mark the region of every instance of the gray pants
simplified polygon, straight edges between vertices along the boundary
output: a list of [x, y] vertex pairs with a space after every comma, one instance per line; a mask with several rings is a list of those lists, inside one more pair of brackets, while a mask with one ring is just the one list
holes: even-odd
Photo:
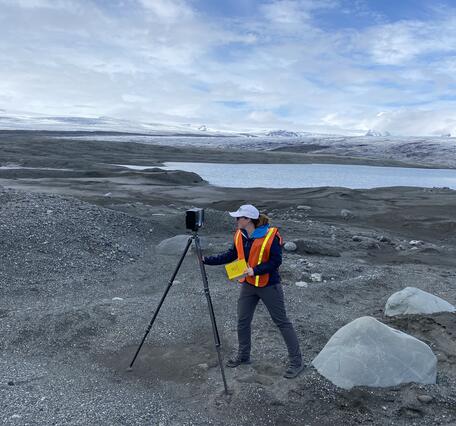
[[238, 354], [241, 359], [246, 359], [250, 357], [251, 345], [251, 322], [258, 302], [260, 298], [268, 310], [272, 319], [279, 329], [287, 346], [290, 362], [292, 366], [301, 365], [302, 359], [298, 339], [292, 324], [287, 317], [284, 302], [284, 296], [281, 284], [271, 285], [264, 287], [256, 287], [247, 283], [243, 283], [240, 291], [240, 295], [238, 301], [238, 333], [239, 349]]

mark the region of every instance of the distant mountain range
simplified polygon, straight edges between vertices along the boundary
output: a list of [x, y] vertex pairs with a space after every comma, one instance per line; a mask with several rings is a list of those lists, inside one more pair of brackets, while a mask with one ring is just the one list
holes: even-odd
[[[131, 133], [156, 136], [171, 136], [175, 135], [182, 136], [209, 137], [267, 137], [285, 139], [315, 136], [341, 136], [334, 134], [320, 133], [284, 130], [285, 129], [273, 130], [269, 129], [265, 130], [245, 131], [246, 130], [234, 131], [213, 129], [205, 124], [177, 124], [149, 123], [103, 116], [99, 117], [84, 117], [42, 114], [23, 112], [14, 112], [0, 109], [0, 130], [25, 130], [48, 131], [69, 131], [102, 132]], [[386, 134], [378, 134], [370, 129], [367, 135], [378, 136], [386, 136]]]
[[60, 131], [93, 131], [133, 133], [156, 135], [171, 135], [176, 134], [180, 135], [207, 136], [212, 135], [217, 136], [225, 132], [210, 131], [204, 126], [179, 125], [155, 123], [145, 123], [107, 117], [96, 117], [96, 118], [84, 117], [44, 115], [29, 113], [9, 113], [4, 110], [0, 110], [0, 130], [37, 130]]
[[299, 133], [291, 131], [283, 130], [276, 130], [272, 131], [269, 131], [266, 135], [266, 136], [275, 137], [299, 137], [300, 135]]
[[365, 136], [385, 137], [391, 136], [389, 132], [385, 131], [385, 132], [376, 131], [378, 130], [369, 129], [368, 132], [366, 132]]

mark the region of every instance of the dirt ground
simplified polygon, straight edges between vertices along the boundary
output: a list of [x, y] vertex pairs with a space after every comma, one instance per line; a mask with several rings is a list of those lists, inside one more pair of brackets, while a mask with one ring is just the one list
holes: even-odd
[[[6, 132], [0, 135], [0, 166], [17, 165], [30, 168], [0, 169], [0, 368], [0, 420], [1, 424], [142, 425], [327, 425], [342, 424], [415, 425], [456, 424], [456, 314], [386, 318], [382, 313], [389, 295], [408, 286], [416, 286], [456, 305], [456, 192], [448, 189], [400, 188], [353, 190], [344, 188], [256, 189], [213, 187], [193, 173], [159, 170], [162, 161], [330, 162], [358, 163], [363, 160], [313, 155], [305, 153], [234, 151], [119, 143], [61, 140], [46, 133]], [[187, 256], [131, 373], [126, 371], [181, 255], [163, 255], [156, 249], [161, 240], [185, 233], [185, 209], [202, 206], [206, 211], [206, 222], [200, 233], [205, 255], [224, 251], [231, 243], [234, 224], [227, 212], [246, 202], [252, 203], [268, 214], [286, 241], [295, 241], [298, 251], [285, 252], [281, 273], [289, 317], [296, 327], [307, 368], [296, 380], [282, 378], [287, 359], [283, 339], [260, 303], [253, 321], [253, 364], [235, 369], [225, 369], [230, 395], [224, 394], [201, 277], [194, 249]], [[427, 342], [438, 358], [437, 385], [406, 384], [389, 388], [356, 387], [350, 390], [339, 389], [309, 365], [337, 329], [365, 314]], [[206, 267], [225, 361], [236, 349], [236, 303], [239, 285], [227, 280], [222, 267]], [[130, 172], [113, 164], [156, 164], [157, 169]], [[310, 275], [321, 274], [321, 282], [313, 282]], [[307, 287], [296, 286], [299, 281], [308, 282]]]

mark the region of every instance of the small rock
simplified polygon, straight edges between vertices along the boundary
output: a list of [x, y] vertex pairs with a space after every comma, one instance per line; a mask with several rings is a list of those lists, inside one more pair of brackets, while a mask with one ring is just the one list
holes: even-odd
[[296, 286], [301, 287], [307, 288], [308, 287], [308, 283], [304, 281], [299, 281], [295, 283]]
[[284, 249], [287, 251], [296, 251], [297, 249], [297, 245], [293, 242], [287, 242], [286, 244], [285, 242]]
[[378, 237], [378, 241], [386, 243], [391, 243], [391, 239], [385, 236], [382, 235]]
[[123, 301], [124, 299], [120, 297], [113, 297], [112, 300], [115, 301]]
[[310, 277], [311, 281], [316, 282], [322, 282], [322, 274], [320, 273], [312, 273]]
[[354, 217], [354, 216], [353, 212], [347, 209], [342, 209], [340, 213], [341, 215], [344, 219], [348, 219]]
[[363, 240], [361, 236], [355, 235], [352, 237], [352, 241], [357, 242], [361, 242]]
[[424, 244], [424, 242], [420, 240], [413, 240], [409, 241], [409, 244], [413, 246], [420, 246]]
[[104, 197], [111, 197], [112, 195], [112, 193], [110, 192], [106, 193], [105, 192]]
[[430, 403], [433, 399], [433, 397], [432, 396], [423, 394], [424, 395], [418, 395], [417, 398], [420, 402], [425, 403]]
[[47, 210], [46, 212], [47, 214], [51, 214], [54, 212], [51, 210]]
[[202, 364], [198, 364], [198, 368], [200, 368], [202, 370], [207, 371], [209, 369], [209, 365], [206, 363], [200, 363]]
[[313, 209], [309, 206], [305, 205], [301, 205], [297, 206], [297, 209], [302, 210], [309, 210]]

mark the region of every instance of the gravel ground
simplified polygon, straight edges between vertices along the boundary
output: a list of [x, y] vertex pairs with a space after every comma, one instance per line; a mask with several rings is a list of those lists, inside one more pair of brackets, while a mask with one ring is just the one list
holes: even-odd
[[[388, 321], [395, 327], [406, 330], [432, 345], [439, 358], [438, 385], [429, 386], [412, 384], [386, 389], [356, 388], [350, 391], [338, 389], [310, 367], [296, 380], [288, 381], [281, 376], [286, 363], [286, 352], [280, 336], [263, 306], [259, 306], [253, 325], [253, 365], [226, 371], [231, 394], [225, 397], [216, 360], [206, 303], [194, 253], [188, 255], [132, 372], [125, 372], [179, 257], [159, 255], [154, 248], [158, 242], [176, 232], [186, 206], [169, 207], [167, 216], [152, 216], [148, 219], [100, 207], [71, 198], [3, 189], [0, 193], [1, 279], [2, 301], [0, 307], [2, 345], [1, 422], [5, 424], [177, 424], [332, 424], [342, 421], [349, 424], [449, 424], [456, 422], [456, 386], [454, 341], [455, 315], [440, 315], [432, 319], [410, 318], [405, 321]], [[286, 253], [281, 267], [289, 314], [295, 324], [301, 342], [306, 364], [310, 362], [336, 330], [358, 316], [371, 315], [381, 320], [384, 303], [392, 292], [413, 284], [456, 303], [453, 268], [415, 263], [413, 250], [399, 265], [375, 264], [368, 251], [381, 252], [405, 243], [403, 239], [391, 234], [375, 248], [368, 249], [352, 235], [359, 233], [349, 223], [336, 225], [309, 219], [298, 210], [278, 209], [271, 213], [279, 227], [293, 220], [298, 229], [284, 227], [283, 233], [289, 241], [306, 237], [321, 244], [332, 239], [340, 251], [340, 257]], [[226, 282], [221, 268], [209, 268], [208, 273], [225, 359], [236, 347], [236, 284]], [[222, 250], [230, 244], [225, 227], [233, 226], [223, 213], [209, 208], [206, 228], [201, 232], [210, 253]], [[365, 238], [380, 239], [377, 230], [365, 231]], [[311, 273], [321, 273], [322, 282], [311, 282]], [[429, 395], [431, 402], [419, 402], [417, 395]], [[296, 287], [298, 280], [309, 281], [307, 288]]]

